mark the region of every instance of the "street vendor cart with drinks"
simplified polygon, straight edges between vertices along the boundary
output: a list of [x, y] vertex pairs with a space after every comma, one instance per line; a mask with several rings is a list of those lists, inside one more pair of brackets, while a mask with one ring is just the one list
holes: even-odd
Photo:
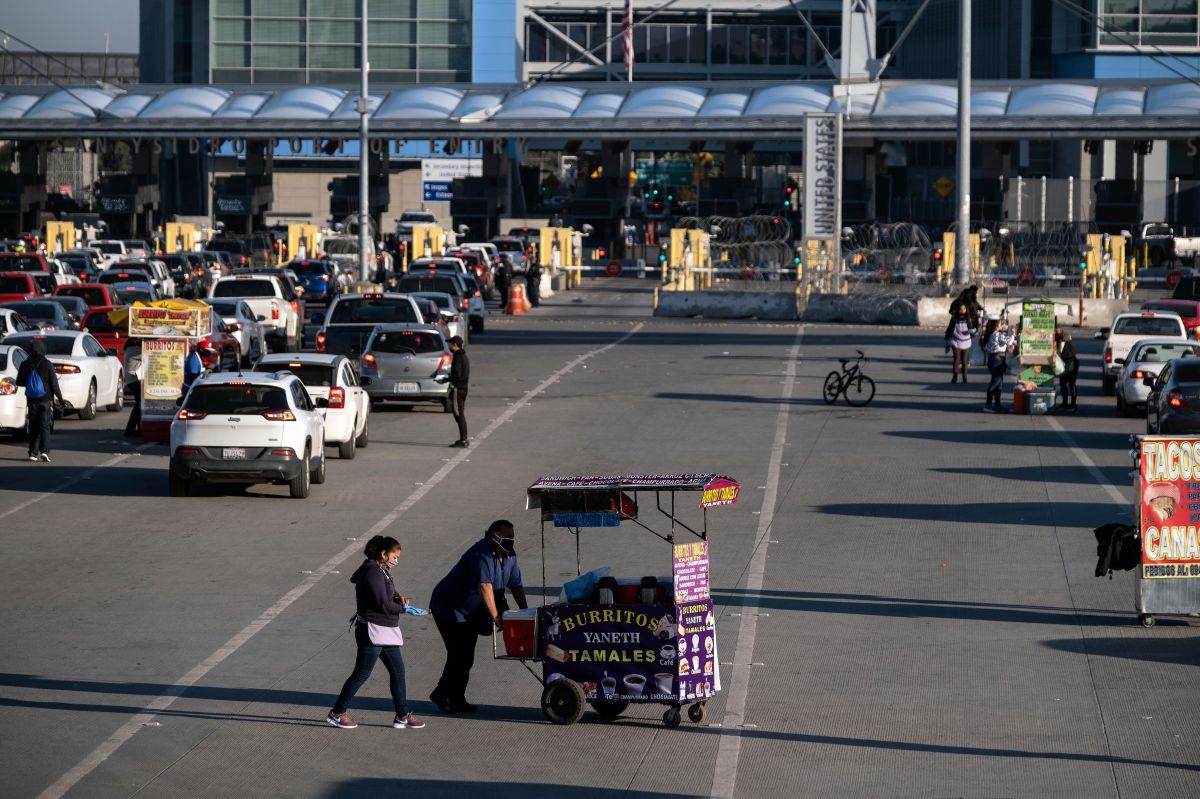
[[[556, 601], [538, 608], [505, 612], [501, 621], [504, 654], [494, 638], [493, 653], [499, 659], [519, 660], [543, 685], [541, 705], [546, 718], [556, 724], [574, 724], [589, 705], [604, 718], [616, 718], [632, 703], [666, 704], [663, 721], [669, 728], [679, 725], [685, 706], [689, 719], [699, 724], [705, 717], [707, 700], [721, 689], [714, 611], [709, 582], [708, 509], [736, 503], [740, 489], [736, 481], [713, 474], [542, 477], [527, 490], [527, 509], [540, 511], [543, 586], [545, 579], [547, 525], [564, 530], [575, 538], [577, 578], [566, 583]], [[585, 529], [617, 528], [624, 522], [634, 524], [670, 545], [671, 573], [616, 577], [604, 567], [582, 572], [580, 540]], [[699, 494], [700, 501], [685, 514], [675, 499], [680, 492]], [[650, 520], [662, 520], [663, 530], [651, 528]], [[541, 674], [530, 663], [541, 663]]]

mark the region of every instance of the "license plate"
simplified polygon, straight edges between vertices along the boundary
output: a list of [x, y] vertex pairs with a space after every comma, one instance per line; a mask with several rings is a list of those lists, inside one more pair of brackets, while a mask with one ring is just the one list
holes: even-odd
[[419, 389], [419, 384], [414, 382], [394, 382], [393, 392], [398, 393], [416, 393]]
[[223, 448], [222, 453], [223, 459], [246, 459], [246, 448]]

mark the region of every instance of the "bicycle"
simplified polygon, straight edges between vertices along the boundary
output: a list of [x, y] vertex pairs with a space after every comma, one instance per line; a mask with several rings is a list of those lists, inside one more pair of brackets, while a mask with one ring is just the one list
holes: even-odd
[[843, 396], [847, 404], [856, 407], [864, 406], [871, 402], [875, 394], [876, 389], [874, 381], [863, 373], [862, 365], [870, 361], [861, 350], [856, 350], [858, 357], [854, 364], [848, 366], [850, 359], [838, 359], [841, 365], [841, 371], [831, 371], [826, 377], [823, 387], [823, 398], [827, 405], [835, 403], [839, 395]]

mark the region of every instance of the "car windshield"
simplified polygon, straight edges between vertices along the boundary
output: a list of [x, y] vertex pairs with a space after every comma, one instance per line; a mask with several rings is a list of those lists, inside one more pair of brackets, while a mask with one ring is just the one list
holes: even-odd
[[322, 247], [327, 254], [334, 255], [346, 255], [358, 253], [358, 242], [347, 239], [327, 239], [322, 242]]
[[78, 276], [90, 272], [90, 266], [87, 260], [82, 257], [60, 257], [60, 260]]
[[150, 282], [149, 276], [141, 271], [107, 271], [99, 275], [98, 282], [107, 284], [125, 282]]
[[231, 317], [236, 315], [237, 311], [237, 302], [231, 302], [209, 301], [208, 303], [213, 309], [215, 313], [223, 317]]
[[443, 294], [431, 294], [425, 295], [425, 299], [433, 301], [440, 308], [453, 310], [453, 304], [452, 299], [449, 295]]
[[334, 370], [329, 366], [324, 365], [285, 363], [276, 361], [269, 363], [259, 363], [254, 367], [254, 371], [270, 373], [285, 371], [289, 372], [299, 378], [306, 387], [328, 387], [334, 384]]
[[206, 250], [218, 251], [222, 251], [234, 253], [243, 253], [243, 246], [242, 242], [235, 240], [211, 240], [206, 243]]
[[1200, 383], [1200, 362], [1190, 361], [1187, 361], [1177, 364], [1174, 373], [1174, 382], [1178, 384], [1183, 383]]
[[116, 291], [120, 299], [123, 303], [130, 304], [137, 301], [150, 301], [155, 299], [152, 288], [145, 284], [125, 284], [116, 286]]
[[105, 254], [123, 254], [123, 249], [121, 244], [117, 242], [93, 242], [92, 246], [98, 249]]
[[329, 324], [376, 323], [414, 323], [419, 321], [408, 298], [383, 298], [345, 299], [339, 300], [334, 307]]
[[48, 302], [24, 302], [22, 303], [12, 303], [4, 306], [27, 318], [48, 319], [57, 319], [60, 315], [59, 311], [61, 306], [56, 303]]
[[405, 330], [380, 332], [370, 346], [371, 351], [378, 353], [402, 354], [406, 353], [421, 354], [444, 351], [444, 344], [440, 334], [432, 331], [419, 331]]
[[1200, 345], [1182, 343], [1174, 344], [1160, 344], [1143, 345], [1132, 360], [1141, 363], [1165, 363], [1171, 360], [1179, 358], [1200, 356]]
[[25, 293], [30, 293], [30, 288], [28, 282], [24, 277], [10, 276], [0, 276], [0, 293], [8, 294]]
[[19, 335], [6, 337], [4, 343], [21, 347], [26, 353], [31, 353], [31, 343], [36, 339], [41, 340], [45, 347], [46, 356], [70, 356], [74, 347], [74, 338], [65, 336], [43, 336]]
[[259, 298], [276, 296], [275, 286], [271, 280], [255, 279], [248, 280], [237, 279], [233, 280], [221, 280], [214, 289], [213, 297]]
[[494, 242], [499, 251], [504, 252], [523, 252], [524, 248], [520, 242], [513, 240], [499, 240]]
[[1193, 317], [1197, 315], [1197, 306], [1178, 303], [1163, 303], [1151, 302], [1143, 304], [1143, 310], [1158, 311], [1163, 311], [1177, 313], [1182, 317]]
[[97, 334], [108, 334], [121, 332], [118, 326], [114, 325], [108, 316], [108, 312], [91, 312], [85, 318], [83, 325], [90, 333]]
[[406, 212], [401, 215], [399, 222], [435, 224], [436, 220], [433, 214], [429, 213], [420, 213]]
[[257, 385], [212, 384], [195, 386], [188, 395], [185, 406], [189, 410], [214, 414], [259, 414], [269, 411], [289, 410], [285, 391], [282, 387], [271, 385]]
[[324, 352], [330, 354], [343, 354], [358, 353], [362, 351], [365, 342], [371, 335], [373, 328], [369, 327], [351, 328], [343, 328], [331, 327], [326, 330]]
[[447, 293], [459, 297], [462, 293], [459, 283], [453, 278], [448, 276], [408, 275], [401, 280], [398, 287], [401, 292], [417, 291]]
[[1118, 319], [1114, 325], [1112, 334], [1119, 335], [1162, 336], [1183, 335], [1184, 331], [1181, 320], [1177, 317], [1127, 317]]
[[320, 262], [294, 262], [288, 265], [290, 269], [300, 276], [311, 276], [329, 274], [329, 266]]
[[0, 257], [0, 270], [15, 271], [44, 271], [45, 268], [40, 258], [36, 256], [20, 255], [5, 255]]
[[102, 289], [91, 287], [84, 287], [68, 286], [59, 290], [58, 294], [62, 296], [72, 296], [80, 298], [90, 305], [103, 305], [107, 304], [104, 292]]

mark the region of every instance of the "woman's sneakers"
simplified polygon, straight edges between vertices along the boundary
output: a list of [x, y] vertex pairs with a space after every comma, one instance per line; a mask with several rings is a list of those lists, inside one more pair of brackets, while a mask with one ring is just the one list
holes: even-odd
[[396, 729], [422, 729], [427, 725], [418, 719], [411, 712], [403, 716], [395, 716], [392, 725]]
[[357, 727], [357, 723], [352, 720], [347, 713], [336, 714], [331, 711], [326, 718], [326, 722], [331, 725], [343, 729], [353, 729]]

